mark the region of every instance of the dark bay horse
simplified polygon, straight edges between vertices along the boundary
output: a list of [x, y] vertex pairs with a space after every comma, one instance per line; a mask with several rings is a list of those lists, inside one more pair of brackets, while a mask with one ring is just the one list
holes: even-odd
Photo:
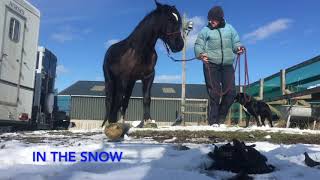
[[182, 50], [184, 46], [184, 42], [181, 33], [182, 20], [178, 11], [174, 6], [164, 5], [156, 2], [157, 8], [148, 14], [144, 18], [127, 38], [109, 47], [105, 55], [103, 67], [105, 82], [105, 89], [106, 97], [105, 102], [106, 112], [104, 121], [102, 125], [103, 127], [107, 120], [110, 123], [116, 123], [118, 120], [118, 112], [121, 107], [121, 116], [124, 118], [131, 94], [136, 81], [137, 80], [142, 80], [143, 102], [143, 110], [144, 112], [143, 119], [140, 124], [141, 125], [147, 120], [151, 120], [150, 111], [150, 107], [151, 97], [150, 93], [155, 74], [155, 67], [157, 59], [157, 54], [155, 50], [155, 45], [158, 39], [160, 39], [169, 47], [172, 52], [178, 52]]

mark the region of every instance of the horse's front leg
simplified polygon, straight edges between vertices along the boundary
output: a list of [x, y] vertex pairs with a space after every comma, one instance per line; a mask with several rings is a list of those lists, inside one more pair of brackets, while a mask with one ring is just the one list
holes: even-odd
[[143, 87], [142, 92], [143, 90], [143, 110], [144, 114], [143, 115], [143, 119], [142, 123], [140, 123], [139, 127], [143, 126], [143, 123], [148, 120], [151, 120], [150, 110], [151, 98], [151, 90], [155, 74], [154, 72], [146, 78], [142, 80]]
[[132, 92], [133, 89], [135, 84], [135, 81], [129, 81], [126, 86], [125, 89], [125, 94], [122, 102], [121, 115], [121, 119], [120, 119], [122, 122], [123, 124], [124, 122], [126, 111], [128, 107], [129, 102]]

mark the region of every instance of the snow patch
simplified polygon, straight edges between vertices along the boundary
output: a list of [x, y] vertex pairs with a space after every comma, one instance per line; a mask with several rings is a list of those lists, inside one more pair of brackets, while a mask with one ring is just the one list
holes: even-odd
[[[191, 149], [182, 151], [174, 149], [175, 144], [159, 143], [149, 138], [143, 139], [133, 139], [129, 137], [125, 138], [123, 142], [108, 142], [101, 130], [97, 130], [96, 133], [83, 132], [83, 136], [78, 132], [72, 132], [46, 131], [42, 131], [23, 133], [8, 133], [0, 135], [0, 145], [6, 144], [4, 148], [0, 150], [0, 179], [15, 179], [58, 180], [101, 179], [124, 179], [140, 180], [151, 179], [157, 180], [168, 179], [174, 179], [191, 180], [198, 179], [202, 180], [217, 179], [227, 179], [235, 175], [234, 173], [222, 171], [205, 171], [206, 168], [210, 167], [212, 161], [206, 154], [214, 149], [213, 144], [194, 144], [190, 143], [182, 144]], [[256, 142], [256, 149], [258, 150], [268, 158], [268, 163], [275, 166], [277, 170], [269, 174], [257, 175], [253, 175], [255, 179], [276, 179], [280, 180], [291, 179], [318, 179], [320, 176], [320, 169], [307, 167], [304, 163], [304, 158], [303, 153], [308, 152], [311, 158], [320, 162], [320, 145], [293, 144], [289, 145], [275, 144], [267, 142]], [[104, 151], [123, 151], [123, 156], [122, 162], [112, 163], [105, 163], [99, 162], [89, 163], [53, 162], [49, 160], [46, 162], [33, 162], [31, 154], [36, 151], [48, 152], [53, 151], [63, 152], [70, 151], [80, 152], [85, 151], [95, 152]], [[25, 141], [25, 139], [43, 136], [45, 138], [50, 138], [50, 141], [36, 142], [31, 142]], [[183, 128], [177, 127], [171, 128], [160, 128], [163, 129], [169, 129], [182, 130]], [[200, 130], [199, 127], [187, 128], [194, 130]], [[234, 130], [243, 130], [239, 128], [231, 128]], [[214, 128], [206, 127], [208, 130]], [[254, 129], [263, 129], [261, 128], [251, 128]]]

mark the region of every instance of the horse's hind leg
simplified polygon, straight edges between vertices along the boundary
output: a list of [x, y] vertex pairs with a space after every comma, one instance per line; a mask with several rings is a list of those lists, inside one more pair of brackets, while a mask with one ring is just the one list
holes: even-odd
[[121, 118], [124, 123], [124, 121], [126, 112], [129, 102], [132, 92], [133, 88], [135, 84], [135, 81], [129, 81], [125, 89], [125, 90], [124, 94], [125, 93], [122, 103], [121, 114]]
[[124, 93], [123, 92], [123, 88], [121, 80], [118, 80], [113, 83], [115, 83], [114, 89], [115, 87], [113, 94], [112, 101], [112, 105], [110, 110], [109, 123], [116, 123], [118, 120], [118, 113], [121, 106], [122, 100], [123, 102], [123, 97]]
[[104, 70], [105, 82], [105, 96], [106, 94], [105, 101], [105, 117], [102, 126], [106, 125], [105, 124], [109, 119], [111, 111], [111, 107], [113, 106], [113, 102], [114, 86], [114, 80], [113, 80], [109, 71], [105, 66]]

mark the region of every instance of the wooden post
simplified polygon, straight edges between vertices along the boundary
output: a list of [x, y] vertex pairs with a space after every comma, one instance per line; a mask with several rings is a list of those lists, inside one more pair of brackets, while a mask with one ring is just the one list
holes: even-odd
[[[186, 100], [185, 96], [186, 92], [185, 93], [186, 87], [186, 63], [184, 60], [182, 63], [182, 84], [181, 101], [181, 116], [183, 123], [184, 127], [185, 125], [185, 108]], [[182, 24], [183, 30], [184, 42], [184, 46], [182, 52], [182, 59], [185, 60], [186, 58], [186, 48], [187, 36], [184, 30], [186, 23], [186, 14], [183, 15]]]
[[264, 96], [263, 93], [264, 95], [264, 79], [260, 79], [259, 92], [259, 96], [260, 100], [263, 100]]
[[282, 94], [283, 95], [287, 94], [286, 93], [286, 73], [285, 69], [282, 69], [280, 72], [280, 86]]
[[288, 114], [287, 119], [286, 128], [289, 128], [290, 126], [291, 115], [291, 111], [289, 111]]

